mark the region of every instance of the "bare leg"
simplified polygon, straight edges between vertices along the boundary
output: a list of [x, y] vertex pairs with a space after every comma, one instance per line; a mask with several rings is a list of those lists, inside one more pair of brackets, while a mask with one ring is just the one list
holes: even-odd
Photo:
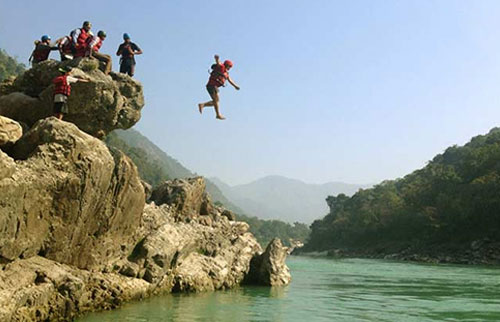
[[64, 119], [63, 118], [63, 114], [61, 113], [55, 113], [55, 117], [60, 120]]
[[[219, 97], [217, 92], [216, 92], [212, 94], [211, 95], [212, 99], [212, 103], [214, 107], [216, 114], [216, 118], [220, 120], [224, 120], [225, 118], [224, 116], [220, 114], [219, 107]], [[212, 106], [211, 104], [210, 106]]]

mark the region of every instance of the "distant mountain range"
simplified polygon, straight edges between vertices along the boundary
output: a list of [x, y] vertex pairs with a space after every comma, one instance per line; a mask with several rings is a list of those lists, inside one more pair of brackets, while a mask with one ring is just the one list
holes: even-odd
[[323, 184], [308, 184], [298, 180], [280, 176], [268, 176], [247, 184], [231, 186], [216, 178], [210, 178], [230, 201], [242, 209], [245, 213], [249, 213], [263, 219], [278, 219], [290, 222], [299, 222], [310, 223], [314, 220], [322, 217], [330, 211], [325, 200], [330, 195], [336, 195], [343, 193], [349, 196], [355, 193], [361, 188], [368, 188], [368, 185], [349, 184], [340, 182], [331, 182]]

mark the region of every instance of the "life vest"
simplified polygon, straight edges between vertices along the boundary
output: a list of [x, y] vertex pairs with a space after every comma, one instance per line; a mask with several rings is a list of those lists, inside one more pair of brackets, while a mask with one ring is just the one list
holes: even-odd
[[72, 41], [70, 36], [66, 36], [61, 47], [62, 52], [65, 54], [72, 54], [72, 45], [71, 41]]
[[90, 35], [84, 28], [80, 28], [80, 33], [77, 39], [76, 46], [76, 52], [75, 57], [83, 57], [86, 55], [87, 51], [87, 39]]
[[62, 75], [53, 79], [54, 89], [54, 95], [58, 94], [62, 94], [68, 97], [71, 93], [71, 87], [69, 83], [67, 81], [67, 75]]
[[86, 46], [89, 50], [90, 52], [90, 47], [92, 43], [96, 38], [97, 40], [97, 41], [95, 45], [93, 46], [92, 50], [96, 52], [98, 52], [102, 45], [102, 40], [100, 37], [96, 36], [92, 37], [88, 37], [86, 42]]
[[210, 74], [210, 76], [208, 84], [210, 85], [217, 86], [217, 87], [224, 86], [226, 81], [229, 76], [224, 65], [222, 64], [216, 64], [212, 65], [212, 71]]
[[39, 45], [38, 44], [32, 54], [33, 56], [33, 61], [37, 63], [43, 61], [47, 60], [50, 54], [51, 49], [49, 48], [45, 48]]

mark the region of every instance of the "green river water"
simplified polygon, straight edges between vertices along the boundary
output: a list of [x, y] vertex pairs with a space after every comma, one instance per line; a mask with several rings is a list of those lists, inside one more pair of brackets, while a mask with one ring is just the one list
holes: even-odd
[[447, 265], [433, 265], [379, 260], [349, 259], [338, 260], [306, 257], [291, 257], [286, 261], [292, 272], [292, 282], [289, 286], [277, 288], [255, 287], [244, 287], [236, 289], [199, 294], [178, 294], [151, 298], [141, 302], [127, 304], [115, 311], [96, 313], [84, 317], [78, 322], [96, 322], [119, 321], [123, 322], [164, 321], [298, 321], [302, 322], [329, 321], [500, 321], [500, 268]]

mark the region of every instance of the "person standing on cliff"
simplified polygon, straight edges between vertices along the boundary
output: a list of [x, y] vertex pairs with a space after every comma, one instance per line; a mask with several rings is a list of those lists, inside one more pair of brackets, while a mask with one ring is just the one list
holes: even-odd
[[142, 51], [135, 43], [131, 42], [130, 36], [126, 33], [124, 33], [123, 36], [124, 41], [119, 47], [116, 54], [117, 56], [121, 55], [120, 62], [120, 73], [125, 73], [132, 77], [134, 76], [136, 62], [134, 56], [139, 55], [143, 53]]
[[72, 68], [68, 66], [62, 68], [58, 68], [61, 75], [53, 79], [54, 89], [54, 116], [61, 120], [63, 119], [64, 114], [67, 114], [69, 110], [68, 111], [67, 100], [71, 93], [71, 84], [78, 82], [89, 82], [89, 80], [81, 78], [70, 76]]
[[233, 63], [229, 60], [225, 60], [223, 64], [220, 63], [219, 56], [215, 54], [214, 58], [216, 63], [211, 66], [212, 70], [209, 80], [206, 86], [206, 88], [212, 100], [207, 102], [198, 104], [198, 108], [201, 115], [203, 110], [206, 106], [213, 106], [215, 110], [216, 114], [216, 118], [220, 120], [224, 120], [226, 118], [220, 113], [219, 104], [219, 91], [218, 87], [225, 86], [226, 79], [236, 90], [240, 90], [240, 88], [229, 76], [229, 70], [233, 67]]

